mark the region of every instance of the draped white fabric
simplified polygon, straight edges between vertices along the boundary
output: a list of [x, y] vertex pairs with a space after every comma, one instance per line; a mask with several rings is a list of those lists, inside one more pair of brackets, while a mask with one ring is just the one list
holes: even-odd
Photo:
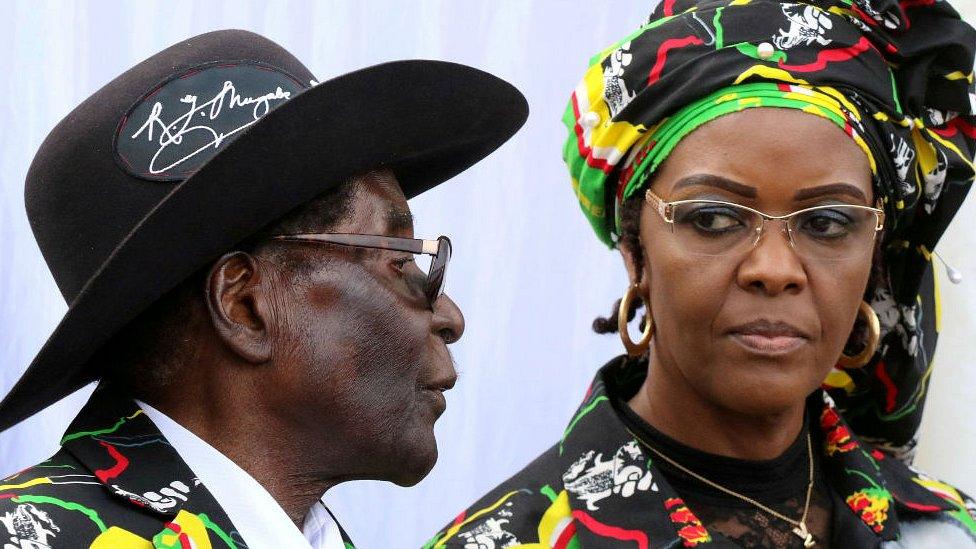
[[[441, 458], [428, 478], [409, 490], [381, 482], [356, 482], [338, 486], [326, 498], [361, 547], [417, 547], [476, 497], [520, 468], [558, 438], [596, 368], [621, 350], [618, 339], [592, 334], [590, 320], [606, 313], [627, 284], [619, 258], [598, 244], [579, 211], [559, 155], [565, 132], [560, 120], [568, 95], [584, 71], [588, 57], [633, 29], [649, 11], [651, 2], [602, 2], [453, 0], [289, 2], [239, 1], [45, 2], [26, 0], [4, 4], [0, 27], [4, 50], [0, 65], [0, 394], [6, 394], [67, 309], [32, 237], [23, 207], [23, 182], [30, 160], [48, 131], [79, 102], [128, 67], [182, 38], [218, 28], [245, 28], [265, 35], [287, 47], [322, 79], [379, 62], [403, 58], [448, 59], [480, 67], [511, 81], [527, 95], [532, 113], [526, 128], [494, 155], [453, 181], [413, 201], [418, 236], [450, 235], [456, 245], [448, 290], [465, 312], [468, 331], [453, 350], [462, 376], [437, 427]], [[976, 493], [976, 421], [976, 370], [972, 363], [971, 333], [976, 332], [976, 258], [972, 229], [976, 216], [976, 200], [970, 198], [938, 250], [969, 278], [960, 286], [950, 285], [941, 266], [943, 327], [917, 463], [932, 474]], [[0, 436], [0, 475], [47, 458], [89, 391], [84, 390]], [[955, 1], [974, 20], [976, 0]]]

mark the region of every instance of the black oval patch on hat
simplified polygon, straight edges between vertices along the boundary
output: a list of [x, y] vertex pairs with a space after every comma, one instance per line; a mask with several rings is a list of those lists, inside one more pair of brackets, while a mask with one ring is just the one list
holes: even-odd
[[309, 87], [280, 69], [258, 63], [245, 62], [213, 63], [193, 68], [171, 77], [145, 95], [121, 121], [115, 136], [114, 148], [121, 165], [131, 174], [145, 179], [175, 181], [186, 179], [228, 143], [271, 110]]

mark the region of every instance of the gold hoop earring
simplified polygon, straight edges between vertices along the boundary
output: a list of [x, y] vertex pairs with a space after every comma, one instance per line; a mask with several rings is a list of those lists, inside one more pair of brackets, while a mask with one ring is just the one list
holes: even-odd
[[861, 352], [854, 356], [850, 356], [842, 353], [837, 362], [837, 366], [843, 369], [856, 369], [861, 368], [868, 364], [873, 357], [878, 348], [880, 337], [880, 324], [877, 314], [870, 305], [866, 301], [862, 301], [858, 312], [858, 316], [864, 319], [867, 326], [868, 336], [867, 341]]
[[[645, 324], [641, 338], [637, 343], [633, 342], [629, 336], [628, 325], [628, 313], [635, 293], [639, 293], [639, 286], [635, 285], [628, 288], [621, 300], [618, 312], [618, 331], [627, 353], [631, 357], [637, 357], [643, 355], [649, 348], [654, 329], [654, 324], [650, 312], [649, 306], [646, 307], [648, 311], [645, 320]], [[646, 306], [648, 301], [641, 295], [641, 297]]]

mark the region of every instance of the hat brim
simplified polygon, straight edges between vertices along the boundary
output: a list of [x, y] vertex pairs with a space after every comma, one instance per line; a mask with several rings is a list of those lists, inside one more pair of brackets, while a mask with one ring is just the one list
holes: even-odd
[[490, 74], [470, 67], [444, 61], [408, 60], [387, 63], [352, 72], [317, 85], [271, 111], [175, 188], [129, 233], [70, 304], [67, 313], [15, 386], [0, 403], [0, 432], [61, 399], [95, 378], [88, 361], [115, 333], [181, 281], [267, 224], [352, 176], [378, 168], [392, 168], [407, 198], [416, 196], [467, 169], [503, 144], [522, 126], [529, 112], [524, 96], [510, 84]]

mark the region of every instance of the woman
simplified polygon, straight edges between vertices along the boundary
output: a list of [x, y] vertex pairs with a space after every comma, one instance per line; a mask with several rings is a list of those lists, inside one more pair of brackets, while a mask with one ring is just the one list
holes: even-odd
[[[602, 241], [621, 251], [631, 281], [615, 318], [597, 320], [597, 332], [618, 330], [627, 354], [603, 366], [558, 444], [479, 501], [429, 542], [427, 547], [667, 547], [707, 545], [757, 547], [976, 547], [976, 504], [954, 488], [908, 468], [935, 333], [930, 253], [973, 181], [976, 132], [971, 101], [976, 34], [945, 2], [866, 0], [788, 4], [765, 0], [665, 1], [644, 27], [598, 56], [573, 95], [565, 120], [571, 132], [564, 152], [583, 211]], [[640, 338], [633, 342], [626, 325], [640, 302], [647, 304]], [[854, 435], [824, 384], [853, 423], [881, 446]]]

